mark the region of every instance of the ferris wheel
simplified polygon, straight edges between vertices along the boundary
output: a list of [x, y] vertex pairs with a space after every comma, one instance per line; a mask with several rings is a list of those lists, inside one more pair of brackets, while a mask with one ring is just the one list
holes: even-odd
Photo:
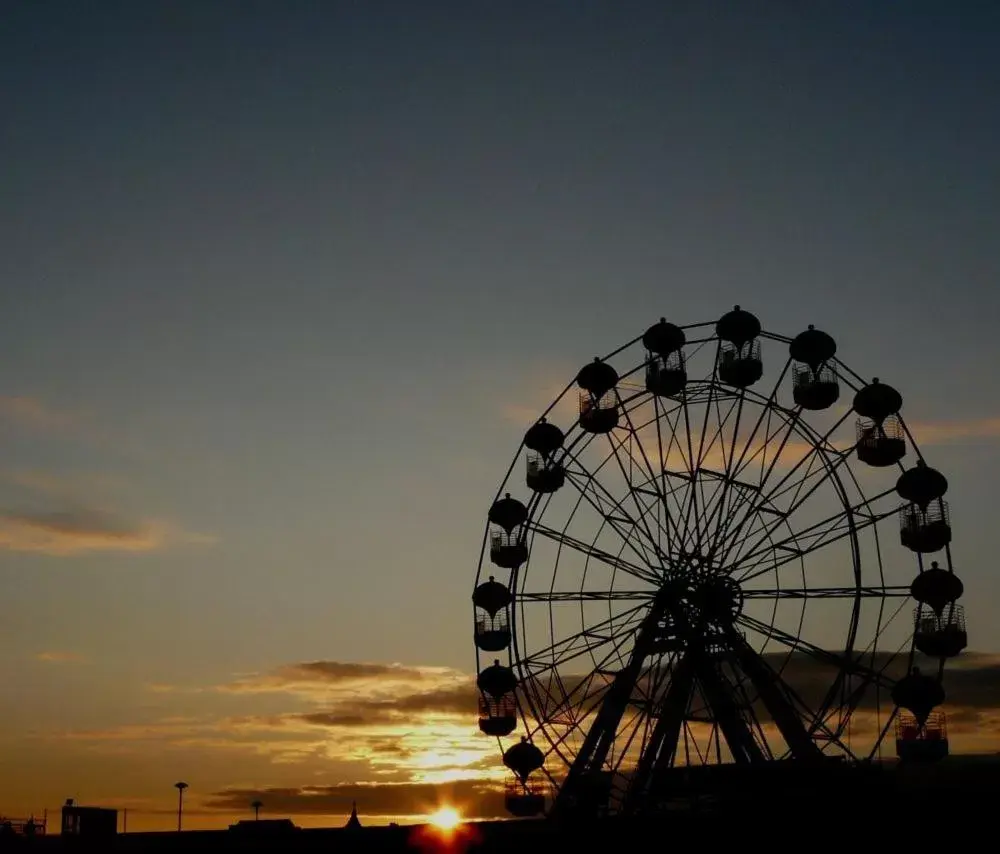
[[635, 339], [588, 364], [528, 430], [489, 512], [473, 597], [480, 730], [498, 739], [504, 763], [511, 772], [505, 803], [515, 816], [578, 811], [645, 815], [684, 793], [694, 775], [789, 760], [797, 767], [880, 758], [893, 726], [897, 753], [905, 760], [934, 759], [947, 753], [942, 678], [945, 661], [967, 646], [960, 580], [953, 570], [946, 478], [925, 462], [902, 416], [900, 392], [877, 379], [867, 381], [840, 361], [833, 337], [811, 326], [793, 338], [765, 332], [755, 316], [737, 306], [717, 321], [679, 326], [662, 319]]

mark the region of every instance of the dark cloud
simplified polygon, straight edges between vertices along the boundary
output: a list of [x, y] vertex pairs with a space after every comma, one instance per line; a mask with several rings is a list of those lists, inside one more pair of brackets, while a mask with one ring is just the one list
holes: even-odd
[[503, 793], [488, 782], [470, 779], [439, 784], [417, 783], [362, 784], [293, 788], [229, 789], [218, 792], [203, 803], [206, 808], [223, 811], [245, 810], [248, 803], [259, 798], [270, 813], [282, 814], [339, 815], [348, 816], [354, 802], [362, 815], [396, 816], [426, 814], [434, 811], [441, 804], [455, 805], [467, 818], [507, 817], [503, 802]]
[[392, 665], [369, 663], [360, 663], [317, 660], [317, 661], [297, 663], [279, 669], [276, 675], [283, 675], [296, 679], [312, 679], [324, 682], [336, 682], [388, 677], [396, 679], [418, 680], [424, 677], [424, 672], [417, 668], [409, 668], [399, 665]]
[[290, 717], [316, 726], [345, 727], [368, 725], [383, 722], [397, 722], [401, 719], [415, 719], [428, 715], [468, 715], [471, 719], [477, 712], [477, 690], [473, 678], [453, 686], [422, 692], [409, 693], [402, 691], [392, 698], [354, 698], [338, 702], [334, 708], [324, 711], [304, 713]]
[[[425, 692], [403, 684], [387, 696], [383, 691], [371, 696], [359, 695], [341, 699], [323, 709], [285, 716], [287, 720], [296, 720], [319, 727], [351, 727], [419, 720], [431, 715], [469, 716], [470, 720], [476, 715], [478, 693], [473, 677]], [[1000, 708], [1000, 656], [968, 653], [946, 665], [944, 679], [949, 705], [983, 709]], [[764, 660], [806, 704], [814, 708], [820, 704], [837, 677], [838, 668], [802, 653], [766, 654]], [[316, 662], [281, 668], [286, 673], [301, 671], [324, 674], [321, 678], [333, 681], [359, 678], [377, 680], [381, 677], [408, 679], [412, 669], [381, 665]], [[892, 681], [906, 674], [907, 657], [879, 655], [862, 659], [860, 668], [844, 683], [848, 689], [861, 685], [871, 672], [879, 672]], [[858, 708], [862, 710], [886, 709], [891, 703], [887, 690], [869, 686], [862, 695]], [[937, 661], [918, 658], [914, 662], [926, 672], [936, 672]], [[563, 678], [563, 685], [574, 686], [586, 682], [588, 677], [569, 675]], [[598, 688], [594, 683], [589, 696]]]

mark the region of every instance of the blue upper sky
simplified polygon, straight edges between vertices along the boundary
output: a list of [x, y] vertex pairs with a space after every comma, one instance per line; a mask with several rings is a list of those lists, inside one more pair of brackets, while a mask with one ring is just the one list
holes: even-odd
[[[847, 364], [902, 390], [907, 417], [928, 427], [926, 456], [950, 477], [958, 563], [978, 597], [969, 603], [974, 649], [1000, 651], [992, 510], [1000, 474], [998, 193], [1000, 137], [1000, 7], [988, 3], [502, 2], [11, 2], [0, 21], [0, 365], [0, 504], [11, 524], [0, 560], [0, 591], [10, 605], [0, 626], [0, 673], [30, 686], [31, 700], [0, 713], [69, 725], [120, 721], [142, 705], [141, 684], [206, 682], [313, 658], [472, 668], [469, 601], [487, 507], [530, 421], [593, 355], [610, 351], [663, 315], [679, 323], [713, 321], [736, 302], [757, 313], [766, 329], [792, 336], [811, 322], [835, 335]], [[17, 514], [48, 512], [74, 521], [66, 541], [98, 537], [64, 555], [20, 550]], [[68, 689], [31, 659], [45, 650], [77, 654], [92, 663], [71, 712], [50, 702]], [[100, 547], [113, 519], [127, 520], [130, 549]]]

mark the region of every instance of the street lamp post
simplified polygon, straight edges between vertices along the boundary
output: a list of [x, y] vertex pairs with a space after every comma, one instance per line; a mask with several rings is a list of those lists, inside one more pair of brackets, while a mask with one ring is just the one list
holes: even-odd
[[178, 791], [177, 831], [180, 832], [182, 828], [183, 798], [183, 792], [189, 785], [185, 782], [181, 781], [174, 784]]
[[259, 820], [259, 811], [263, 804], [260, 800], [255, 800], [250, 804], [254, 811], [254, 819], [255, 821]]

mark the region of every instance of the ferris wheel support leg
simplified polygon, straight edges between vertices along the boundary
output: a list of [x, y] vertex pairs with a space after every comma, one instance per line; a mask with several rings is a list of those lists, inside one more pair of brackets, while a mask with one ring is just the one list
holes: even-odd
[[825, 756], [809, 734], [800, 717], [782, 690], [780, 678], [742, 637], [733, 632], [730, 638], [731, 644], [741, 668], [753, 685], [795, 759], [807, 761], [820, 761]]
[[572, 811], [587, 813], [596, 812], [602, 806], [596, 786], [597, 778], [613, 744], [622, 718], [642, 670], [642, 666], [649, 652], [659, 613], [653, 608], [640, 626], [632, 653], [626, 667], [616, 674], [580, 750], [574, 759], [552, 809], [554, 815]]
[[697, 677], [701, 688], [736, 763], [743, 764], [763, 762], [766, 758], [740, 711], [738, 704], [732, 695], [732, 689], [714, 665], [703, 654], [699, 654], [697, 662]]
[[694, 667], [692, 658], [686, 654], [675, 667], [670, 684], [660, 710], [657, 722], [650, 739], [642, 753], [636, 771], [624, 800], [622, 811], [627, 814], [641, 810], [648, 791], [665, 769], [672, 765], [694, 684]]

